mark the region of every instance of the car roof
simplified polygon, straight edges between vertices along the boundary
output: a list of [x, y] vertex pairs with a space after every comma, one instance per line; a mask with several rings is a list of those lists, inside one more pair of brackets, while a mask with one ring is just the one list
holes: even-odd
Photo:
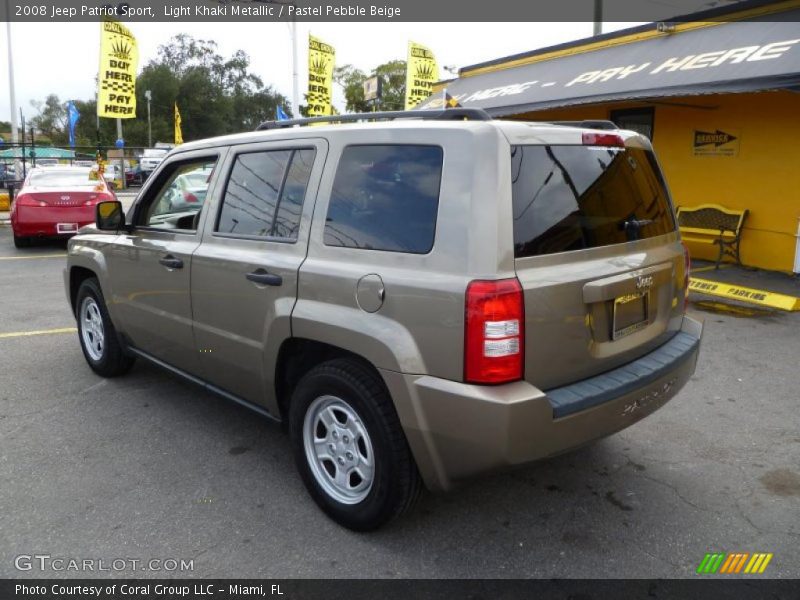
[[46, 172], [50, 173], [58, 171], [90, 171], [92, 167], [86, 166], [62, 165], [43, 165], [30, 168], [27, 172]]
[[[180, 153], [197, 150], [274, 140], [325, 138], [357, 132], [363, 132], [372, 130], [389, 131], [406, 131], [416, 129], [429, 132], [463, 130], [475, 132], [485, 132], [489, 128], [494, 128], [507, 138], [510, 144], [582, 144], [582, 133], [595, 130], [590, 127], [544, 122], [494, 119], [486, 121], [476, 120], [446, 120], [405, 118], [394, 120], [371, 122], [353, 122], [330, 124], [320, 124], [315, 126], [281, 127], [270, 129], [226, 135], [185, 143], [172, 150], [171, 154]], [[635, 132], [622, 130], [612, 130], [625, 140], [626, 145], [632, 142], [636, 145], [649, 145], [645, 138]]]

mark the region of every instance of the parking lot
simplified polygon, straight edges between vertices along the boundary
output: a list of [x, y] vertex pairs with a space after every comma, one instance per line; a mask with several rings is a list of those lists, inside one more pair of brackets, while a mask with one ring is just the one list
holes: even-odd
[[[692, 311], [706, 320], [704, 345], [695, 377], [678, 397], [651, 417], [610, 438], [556, 459], [474, 481], [450, 494], [424, 496], [415, 513], [373, 534], [355, 534], [330, 522], [306, 494], [292, 461], [288, 440], [278, 426], [141, 362], [126, 377], [106, 381], [93, 374], [84, 362], [62, 287], [65, 244], [50, 243], [15, 251], [9, 227], [0, 227], [0, 523], [0, 577], [83, 576], [81, 572], [19, 571], [14, 567], [17, 555], [43, 553], [56, 557], [112, 560], [117, 558], [194, 560], [192, 577], [691, 577], [706, 552], [774, 552], [766, 577], [800, 577], [800, 415], [798, 408], [800, 313], [732, 312], [693, 305]], [[164, 577], [174, 573], [121, 571], [129, 576]]]

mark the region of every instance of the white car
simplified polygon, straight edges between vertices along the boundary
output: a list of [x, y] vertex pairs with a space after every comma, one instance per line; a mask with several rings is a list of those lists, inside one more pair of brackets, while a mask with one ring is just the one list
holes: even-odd
[[144, 150], [140, 160], [140, 168], [143, 174], [147, 175], [155, 169], [161, 162], [168, 152], [168, 149], [164, 148], [149, 148]]

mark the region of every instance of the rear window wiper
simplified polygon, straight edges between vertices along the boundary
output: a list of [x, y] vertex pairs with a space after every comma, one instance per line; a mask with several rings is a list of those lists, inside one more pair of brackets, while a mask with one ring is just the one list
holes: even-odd
[[625, 232], [627, 241], [634, 241], [639, 239], [640, 228], [654, 223], [655, 221], [651, 219], [630, 219], [624, 221], [622, 228]]

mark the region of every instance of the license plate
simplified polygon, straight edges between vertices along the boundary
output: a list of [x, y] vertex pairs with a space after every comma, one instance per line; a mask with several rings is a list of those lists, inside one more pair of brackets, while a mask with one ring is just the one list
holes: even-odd
[[648, 298], [647, 293], [636, 293], [619, 297], [614, 300], [612, 339], [616, 340], [631, 334], [647, 326], [648, 322], [647, 310]]
[[78, 223], [57, 223], [57, 233], [61, 234], [70, 233], [77, 233], [78, 229]]

